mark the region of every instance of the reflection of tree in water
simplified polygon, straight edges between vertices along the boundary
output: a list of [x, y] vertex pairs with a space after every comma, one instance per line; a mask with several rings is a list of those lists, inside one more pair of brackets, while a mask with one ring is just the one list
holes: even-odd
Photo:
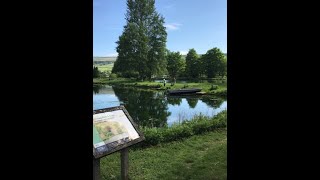
[[94, 84], [93, 89], [94, 94], [98, 94], [100, 89], [102, 88], [102, 86], [96, 85], [95, 86]]
[[180, 105], [182, 101], [182, 98], [178, 97], [168, 97], [167, 100], [168, 103], [172, 105]]
[[125, 102], [125, 107], [128, 111], [133, 119], [139, 126], [156, 127], [162, 127], [167, 126], [167, 117], [171, 114], [168, 111], [167, 103], [164, 98], [164, 94], [160, 92], [146, 91], [138, 90], [133, 88], [129, 88], [113, 87], [114, 93], [119, 99], [121, 101]]
[[206, 97], [202, 97], [201, 100], [209, 106], [215, 108], [217, 108], [221, 106], [221, 105], [225, 100], [221, 98], [220, 98], [205, 96]]
[[197, 106], [198, 100], [197, 98], [186, 98], [187, 101], [190, 107], [191, 108], [195, 108], [196, 104]]

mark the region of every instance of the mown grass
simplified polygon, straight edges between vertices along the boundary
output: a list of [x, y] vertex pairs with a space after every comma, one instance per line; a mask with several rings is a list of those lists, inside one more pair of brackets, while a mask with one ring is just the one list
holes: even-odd
[[[148, 148], [129, 151], [129, 176], [131, 180], [139, 180], [146, 179], [150, 180], [157, 179], [162, 179], [167, 180], [176, 179], [180, 180], [185, 179], [196, 180], [200, 179], [213, 180], [223, 180], [227, 179], [227, 131], [223, 129], [219, 130], [220, 131], [209, 132], [202, 135], [195, 135], [187, 139], [180, 141], [176, 141], [155, 146]], [[101, 159], [101, 169], [102, 179], [107, 180], [116, 179], [120, 179], [120, 153], [118, 152]]]
[[133, 79], [118, 78], [116, 79], [103, 78], [97, 79], [93, 79], [93, 83], [96, 84], [106, 84], [115, 85], [128, 86], [140, 88], [148, 88], [162, 90], [173, 89], [194, 88], [201, 88], [203, 92], [210, 93], [208, 94], [226, 95], [227, 89], [227, 82], [225, 81], [204, 82], [200, 83], [179, 83], [179, 82], [174, 84], [168, 83], [167, 82], [165, 87], [162, 82], [156, 82], [146, 81], [140, 82]]

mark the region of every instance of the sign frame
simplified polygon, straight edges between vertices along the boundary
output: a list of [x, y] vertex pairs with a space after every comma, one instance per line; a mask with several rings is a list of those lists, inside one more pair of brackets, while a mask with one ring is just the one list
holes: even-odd
[[113, 153], [121, 150], [145, 140], [144, 134], [139, 130], [137, 124], [135, 123], [130, 115], [123, 105], [118, 106], [114, 107], [100, 109], [96, 110], [93, 110], [93, 115], [102, 113], [115, 111], [120, 110], [122, 110], [133, 127], [138, 134], [139, 136], [139, 138], [132, 140], [126, 143], [120, 145], [114, 148], [110, 151], [99, 153], [95, 151], [95, 147], [93, 145], [93, 156], [96, 160], [97, 159], [104, 157]]

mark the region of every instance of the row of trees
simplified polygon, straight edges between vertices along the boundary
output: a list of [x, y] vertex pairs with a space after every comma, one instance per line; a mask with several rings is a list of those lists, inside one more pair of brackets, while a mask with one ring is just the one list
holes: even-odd
[[197, 78], [204, 77], [213, 78], [218, 76], [223, 77], [227, 75], [227, 60], [226, 56], [222, 53], [220, 49], [216, 48], [211, 48], [213, 49], [208, 50], [206, 54], [199, 56], [194, 49], [190, 49], [186, 57], [185, 62], [182, 58], [182, 55], [178, 52], [169, 52], [167, 56], [168, 65], [167, 67], [169, 75], [173, 78], [177, 78], [177, 76], [182, 76], [192, 78]]
[[115, 73], [123, 77], [133, 77], [141, 79], [149, 79], [155, 76], [160, 76], [168, 74], [173, 78], [181, 76], [196, 78], [201, 77], [205, 75], [209, 78], [226, 75], [226, 58], [222, 52], [217, 48], [210, 49], [207, 53], [199, 57], [194, 49], [191, 49], [188, 53], [185, 62], [182, 58], [181, 54], [178, 52], [171, 52], [166, 49], [167, 34], [164, 25], [164, 17], [157, 13], [155, 7], [155, 0], [127, 0], [126, 24], [122, 34], [117, 42], [117, 48], [118, 56], [111, 73]]

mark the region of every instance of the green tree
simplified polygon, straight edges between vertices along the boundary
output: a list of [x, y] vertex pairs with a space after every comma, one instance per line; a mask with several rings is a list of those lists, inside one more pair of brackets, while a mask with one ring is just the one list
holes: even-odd
[[149, 39], [149, 44], [148, 61], [147, 63], [149, 68], [148, 77], [151, 78], [153, 74], [154, 75], [162, 75], [166, 73], [167, 73], [167, 68], [166, 70], [167, 62], [165, 57], [166, 53], [166, 43], [167, 35], [166, 30], [164, 26], [164, 18], [159, 14], [155, 12], [154, 13], [154, 14], [151, 22], [149, 26], [150, 28], [148, 35]]
[[[223, 68], [225, 67], [226, 63], [224, 63], [225, 59], [225, 55], [222, 53], [220, 49], [216, 48], [213, 48], [209, 50], [202, 56], [202, 61], [203, 61], [206, 74], [208, 78], [213, 78], [220, 74], [218, 73], [224, 72]], [[226, 72], [226, 69], [225, 70]]]
[[227, 58], [224, 56], [225, 57], [220, 60], [222, 61], [219, 61], [218, 66], [218, 74], [222, 79], [226, 74], [227, 76]]
[[93, 78], [97, 78], [100, 77], [100, 70], [99, 72], [98, 67], [94, 66], [93, 67]]
[[169, 74], [171, 78], [177, 78], [179, 74], [183, 72], [185, 68], [185, 64], [183, 60], [182, 59], [182, 54], [181, 56], [180, 52], [168, 52], [167, 59], [167, 69]]
[[155, 5], [155, 0], [127, 0], [127, 6], [126, 21], [127, 23], [124, 27], [124, 31], [117, 42], [117, 48], [118, 56], [113, 68], [112, 73], [117, 73], [127, 77], [135, 77], [143, 79], [152, 77], [152, 75], [159, 74], [163, 74], [166, 70], [165, 49], [167, 34], [164, 25], [164, 18], [160, 14], [156, 12]]
[[137, 77], [138, 73], [137, 68], [138, 68], [138, 64], [137, 60], [138, 56], [137, 51], [138, 45], [137, 40], [135, 40], [138, 36], [138, 28], [136, 24], [132, 23], [128, 23], [124, 28], [124, 32], [123, 33], [119, 38], [120, 39], [116, 42], [118, 45], [116, 49], [117, 49], [118, 55], [117, 59], [114, 64], [114, 66], [112, 70], [112, 73], [117, 73], [125, 77]]
[[198, 78], [200, 74], [201, 70], [201, 63], [200, 59], [198, 55], [194, 49], [190, 49], [186, 57], [186, 72], [188, 76], [194, 78]]

